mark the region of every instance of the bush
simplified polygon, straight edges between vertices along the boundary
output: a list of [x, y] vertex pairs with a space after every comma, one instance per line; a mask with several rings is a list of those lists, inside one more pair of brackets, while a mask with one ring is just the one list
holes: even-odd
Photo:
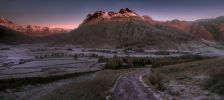
[[154, 53], [156, 54], [154, 55], [169, 55], [171, 53], [167, 51], [159, 51]]
[[111, 69], [118, 69], [122, 67], [122, 59], [118, 57], [115, 55], [112, 59], [108, 59], [106, 64], [106, 68]]
[[99, 55], [98, 60], [99, 63], [106, 62], [106, 58], [102, 57], [104, 56], [100, 56]]
[[68, 48], [65, 50], [69, 51], [73, 51], [73, 49], [72, 48]]
[[1, 48], [0, 50], [10, 50], [10, 48]]
[[221, 81], [218, 81], [208, 89], [211, 90], [209, 91], [220, 94], [224, 94], [224, 80], [219, 80]]
[[94, 54], [90, 54], [89, 57], [92, 58], [90, 57], [94, 58], [97, 58], [98, 56], [99, 55], [92, 53]]
[[39, 56], [35, 56], [35, 59], [39, 59], [40, 57]]
[[155, 72], [151, 74], [150, 74], [149, 78], [149, 82], [155, 87], [155, 89], [162, 91], [166, 90], [165, 89], [164, 85], [163, 87], [162, 79], [159, 73]]
[[74, 56], [75, 61], [76, 60], [78, 59], [78, 55], [76, 53]]
[[142, 48], [137, 48], [139, 49], [135, 49], [135, 52], [139, 52], [144, 53], [146, 51]]
[[219, 69], [211, 70], [211, 73], [208, 75], [210, 76], [208, 80], [206, 81], [205, 88], [211, 91], [212, 92], [220, 94], [224, 94], [224, 75], [223, 71], [224, 73], [224, 68], [217, 68]]

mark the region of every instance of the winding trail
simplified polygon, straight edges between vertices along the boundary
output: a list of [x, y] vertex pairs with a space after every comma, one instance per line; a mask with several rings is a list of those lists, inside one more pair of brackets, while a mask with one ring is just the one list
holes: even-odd
[[117, 81], [114, 87], [111, 92], [110, 99], [115, 100], [159, 100], [161, 99], [154, 95], [153, 91], [149, 91], [151, 90], [147, 88], [149, 87], [145, 87], [144, 84], [141, 79], [142, 76], [150, 72], [150, 71], [148, 68], [147, 70], [143, 69], [145, 70], [140, 70], [133, 72], [127, 73], [121, 76]]

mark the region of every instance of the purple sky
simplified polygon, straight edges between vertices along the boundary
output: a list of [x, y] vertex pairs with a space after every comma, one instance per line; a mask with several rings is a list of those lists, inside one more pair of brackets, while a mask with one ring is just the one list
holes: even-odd
[[81, 23], [88, 13], [92, 13], [99, 10], [112, 11], [118, 11], [122, 8], [129, 8], [133, 10], [141, 15], [147, 15], [151, 17], [156, 20], [164, 20], [162, 21], [169, 20], [177, 19], [184, 20], [188, 20], [190, 21], [203, 18], [212, 18], [220, 16], [224, 16], [224, 0], [79, 0], [22, 0], [0, 0], [0, 16], [6, 18], [15, 22], [16, 23], [24, 25], [33, 24], [37, 25], [53, 27], [72, 28], [76, 27]]

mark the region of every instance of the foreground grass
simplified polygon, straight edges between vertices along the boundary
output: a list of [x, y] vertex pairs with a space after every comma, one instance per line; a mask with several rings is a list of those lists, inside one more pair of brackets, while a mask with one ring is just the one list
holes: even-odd
[[151, 72], [153, 73], [149, 73], [151, 74], [147, 77], [150, 84], [153, 85], [156, 90], [164, 91], [165, 89], [164, 85], [163, 84], [161, 75], [157, 72]]
[[211, 69], [209, 74], [209, 78], [206, 82], [204, 86], [206, 90], [207, 89], [210, 90], [210, 91], [224, 95], [224, 67], [222, 67], [215, 69]]
[[77, 77], [82, 75], [92, 73], [97, 71], [92, 71], [94, 72], [88, 72], [76, 73], [68, 74], [57, 76], [40, 77], [32, 77], [22, 78], [18, 78], [4, 79], [0, 80], [0, 91], [3, 91], [7, 89], [18, 89], [24, 86], [29, 85], [44, 84], [56, 81], [62, 79], [70, 78], [73, 77]]
[[[203, 89], [206, 89], [211, 91], [212, 92], [224, 95], [224, 62], [224, 58], [213, 58], [215, 59], [210, 59], [199, 61], [187, 63], [180, 64], [167, 66], [160, 67], [155, 70], [159, 73], [160, 73], [161, 78], [162, 76], [163, 81], [167, 81], [174, 80], [181, 82], [185, 82], [182, 80], [187, 79], [191, 81], [189, 82], [193, 82], [194, 81], [199, 83], [201, 84], [197, 84]], [[198, 76], [204, 76], [205, 78], [200, 79], [194, 78]]]
[[122, 70], [106, 70], [98, 72], [95, 74], [95, 78], [77, 83], [70, 83], [63, 86], [46, 95], [43, 97], [41, 97], [41, 100], [79, 100], [105, 100], [108, 90], [110, 90], [114, 84], [117, 78], [123, 73], [128, 72], [133, 70], [131, 69], [126, 69]]

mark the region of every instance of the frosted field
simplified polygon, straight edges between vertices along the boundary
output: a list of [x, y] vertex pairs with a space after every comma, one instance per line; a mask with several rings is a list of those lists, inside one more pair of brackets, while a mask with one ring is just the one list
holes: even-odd
[[[75, 57], [69, 56], [70, 52], [70, 51], [63, 49], [56, 48], [58, 49], [56, 49], [51, 47], [47, 47], [44, 49], [38, 49], [42, 47], [36, 48], [32, 48], [32, 46], [28, 45], [26, 46], [18, 46], [14, 47], [14, 46], [10, 47], [10, 46], [1, 47], [0, 54], [0, 79], [16, 78], [31, 77], [42, 77], [58, 75], [62, 75], [66, 74], [84, 72], [101, 70], [103, 65], [99, 63], [98, 65], [97, 61], [98, 63], [98, 58], [80, 57], [76, 59], [73, 58]], [[64, 56], [56, 57], [47, 56], [49, 57], [38, 59], [34, 57], [36, 56], [40, 56], [49, 55], [52, 53], [60, 53]]]
[[7, 68], [7, 67], [1, 70], [0, 71], [0, 79], [11, 78], [31, 77], [42, 77], [56, 75], [60, 75], [72, 73], [84, 72], [100, 70], [104, 67], [97, 63], [95, 59], [91, 60], [76, 60], [72, 59], [68, 60], [69, 59], [64, 60], [60, 59], [47, 59], [49, 60], [41, 61], [33, 61], [22, 64], [15, 65], [11, 67]]
[[84, 62], [86, 61], [82, 61], [71, 59], [51, 59], [53, 60], [47, 59], [42, 59], [44, 60], [36, 61], [28, 62], [24, 64], [15, 65], [9, 68], [12, 68], [10, 69], [25, 68], [30, 68], [43, 67], [41, 66], [46, 67], [44, 66], [58, 65], [71, 64]]
[[[131, 50], [117, 49], [104, 49], [82, 48], [78, 48], [73, 46], [55, 47], [47, 46], [43, 44], [39, 44], [35, 45], [25, 45], [11, 46], [1, 45], [0, 50], [0, 79], [14, 78], [33, 77], [43, 77], [55, 75], [62, 75], [72, 73], [87, 72], [92, 71], [103, 70], [105, 64], [98, 63], [98, 56], [108, 57], [112, 57], [115, 55], [123, 57], [127, 56], [136, 57], [152, 57], [156, 58], [163, 57], [176, 57], [185, 55], [190, 54], [197, 54], [211, 56], [220, 56], [224, 55], [224, 50], [211, 47], [201, 46], [194, 46], [197, 47], [201, 47], [196, 50], [192, 49], [192, 50], [183, 51], [177, 50], [162, 50], [164, 51], [156, 50], [144, 50], [144, 52], [136, 52]], [[74, 55], [82, 55], [79, 57], [74, 59]], [[54, 56], [58, 53], [59, 55]]]

